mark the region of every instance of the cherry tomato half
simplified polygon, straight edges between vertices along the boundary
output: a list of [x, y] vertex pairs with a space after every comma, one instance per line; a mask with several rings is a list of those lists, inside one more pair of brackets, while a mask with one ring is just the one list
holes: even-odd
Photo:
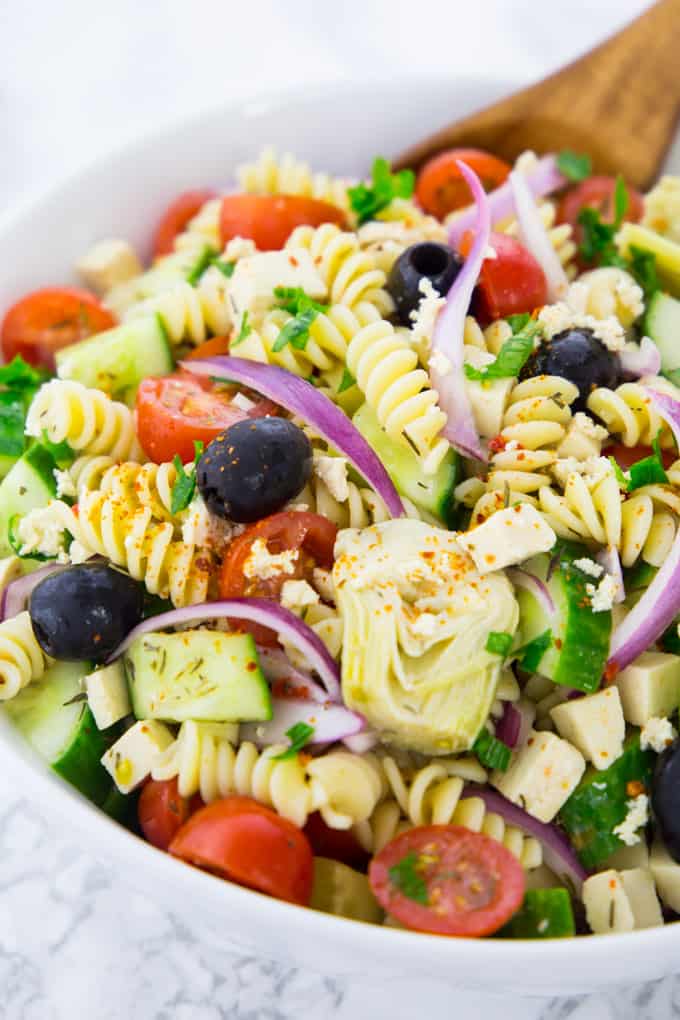
[[171, 460], [177, 453], [185, 463], [194, 459], [194, 440], [201, 440], [205, 446], [231, 425], [246, 418], [276, 414], [278, 407], [270, 401], [253, 396], [256, 405], [247, 412], [233, 404], [232, 399], [236, 392], [243, 392], [243, 388], [213, 383], [207, 378], [193, 375], [187, 372], [179, 372], [163, 377], [148, 377], [141, 382], [136, 399], [138, 436], [144, 450], [151, 460], [160, 463]]
[[[626, 471], [635, 463], [642, 459], [651, 456], [654, 452], [652, 448], [647, 446], [641, 446], [627, 447], [620, 443], [613, 443], [603, 450], [602, 456], [612, 456], [622, 470]], [[661, 456], [664, 469], [668, 469], [674, 462], [676, 458], [675, 450], [669, 449], [662, 449]]]
[[208, 871], [277, 898], [302, 905], [309, 905], [313, 879], [313, 859], [311, 847], [304, 833], [289, 821], [249, 797], [233, 796], [216, 801], [197, 811], [176, 834], [169, 847], [171, 854]]
[[200, 210], [205, 203], [216, 196], [216, 192], [210, 189], [193, 189], [182, 193], [167, 207], [158, 224], [153, 238], [153, 250], [156, 257], [173, 252], [174, 238], [184, 230], [188, 223]]
[[190, 805], [188, 799], [179, 795], [177, 778], [165, 781], [149, 780], [142, 789], [137, 806], [139, 825], [146, 840], [160, 849], [167, 850], [174, 837], [190, 816]]
[[[613, 223], [615, 218], [614, 199], [617, 178], [606, 176], [594, 176], [587, 179], [565, 193], [557, 208], [557, 223], [570, 223], [573, 229], [575, 244], [580, 245], [583, 239], [583, 228], [578, 221], [579, 214], [584, 207], [590, 207], [596, 209], [605, 223]], [[644, 213], [643, 198], [637, 190], [627, 185], [628, 205], [623, 221], [638, 222]]]
[[486, 191], [491, 191], [498, 187], [506, 180], [511, 169], [510, 165], [484, 150], [460, 148], [447, 150], [428, 160], [418, 174], [416, 185], [416, 197], [424, 210], [440, 219], [455, 210], [472, 204], [472, 197], [468, 186], [457, 165], [457, 161], [463, 161], [479, 176]]
[[291, 195], [263, 195], [235, 194], [226, 196], [222, 201], [220, 219], [220, 232], [222, 246], [236, 236], [252, 239], [260, 251], [281, 249], [294, 229], [302, 225], [318, 226], [324, 223], [334, 223], [344, 227], [346, 222], [344, 213], [339, 207], [317, 199]]
[[[326, 518], [317, 514], [299, 511], [284, 511], [265, 518], [248, 528], [230, 544], [223, 559], [219, 583], [220, 597], [224, 599], [247, 596], [278, 600], [285, 580], [300, 579], [311, 580], [314, 567], [319, 566], [330, 569], [333, 563], [333, 550], [337, 533], [337, 527]], [[257, 539], [264, 541], [270, 554], [276, 554], [286, 550], [299, 550], [293, 572], [264, 579], [257, 576], [247, 577], [243, 568]], [[234, 627], [252, 633], [258, 643], [269, 645], [276, 645], [277, 638], [275, 632], [260, 625], [233, 620]]]
[[388, 843], [369, 866], [369, 881], [376, 899], [389, 914], [411, 929], [443, 935], [478, 937], [491, 934], [503, 926], [522, 904], [525, 887], [524, 871], [516, 858], [498, 841], [460, 826], [431, 825], [406, 831]]
[[[530, 312], [546, 303], [548, 294], [546, 278], [541, 266], [529, 251], [517, 240], [504, 234], [492, 233], [490, 243], [496, 253], [496, 258], [484, 260], [473, 298], [473, 312], [484, 325], [510, 315]], [[472, 232], [466, 232], [460, 243], [460, 252], [465, 256], [469, 253], [473, 239]]]
[[63, 348], [116, 325], [116, 319], [99, 301], [93, 294], [81, 288], [46, 288], [30, 293], [13, 305], [6, 314], [0, 332], [0, 342], [5, 360], [9, 361], [16, 355], [20, 355], [31, 364], [55, 370], [55, 353]]

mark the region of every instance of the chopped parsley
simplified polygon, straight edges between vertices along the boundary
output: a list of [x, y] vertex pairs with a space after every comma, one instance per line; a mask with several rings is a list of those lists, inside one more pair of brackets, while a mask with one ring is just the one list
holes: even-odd
[[629, 482], [620, 466], [613, 456], [610, 455], [608, 458], [612, 467], [617, 481], [620, 487], [624, 491], [628, 491]]
[[229, 278], [233, 275], [236, 265], [235, 261], [229, 261], [218, 258], [214, 260], [213, 264], [225, 277]]
[[27, 438], [25, 434], [25, 419], [28, 408], [38, 388], [47, 378], [47, 373], [30, 365], [17, 355], [10, 363], [0, 366], [0, 455], [10, 458], [18, 458], [23, 454], [27, 446]]
[[198, 282], [205, 271], [214, 261], [217, 254], [210, 246], [206, 246], [194, 264], [188, 272], [186, 276], [186, 280], [190, 285], [195, 286]]
[[319, 313], [327, 311], [327, 307], [309, 296], [302, 288], [275, 287], [274, 294], [281, 307], [294, 316], [282, 328], [273, 347], [273, 351], [277, 352], [283, 349], [289, 344], [294, 348], [300, 350], [305, 350], [309, 337], [309, 329]]
[[535, 339], [542, 330], [541, 324], [534, 321], [528, 321], [523, 324], [518, 332], [513, 334], [502, 346], [494, 362], [480, 369], [468, 364], [464, 366], [466, 376], [470, 379], [484, 381], [518, 376], [522, 368], [533, 352]]
[[519, 664], [522, 669], [528, 672], [532, 672], [536, 671], [544, 654], [548, 649], [552, 642], [552, 631], [548, 629], [529, 642], [520, 649], [521, 657]]
[[279, 303], [279, 306], [295, 317], [309, 310], [314, 310], [317, 312], [326, 312], [327, 306], [315, 300], [306, 293], [303, 288], [297, 287], [287, 287], [277, 286], [274, 290], [274, 295]]
[[658, 435], [652, 442], [653, 453], [631, 465], [630, 470], [630, 481], [628, 485], [628, 491], [632, 491], [643, 486], [651, 484], [668, 484], [669, 480], [663, 465]]
[[415, 184], [415, 173], [411, 170], [405, 169], [393, 174], [389, 162], [383, 157], [375, 157], [372, 168], [372, 179], [370, 184], [361, 183], [348, 189], [348, 195], [352, 209], [357, 215], [359, 224], [375, 218], [376, 214], [386, 207], [396, 198], [411, 198]]
[[585, 206], [579, 211], [578, 222], [583, 230], [583, 239], [579, 248], [580, 253], [586, 261], [603, 266], [616, 266], [620, 268], [627, 268], [627, 262], [619, 253], [615, 241], [615, 237], [622, 223], [629, 205], [629, 196], [623, 178], [619, 175], [616, 180], [613, 199], [614, 211], [614, 221], [610, 223], [604, 222], [599, 211], [589, 206]]
[[237, 335], [236, 339], [232, 340], [230, 346], [232, 348], [239, 345], [241, 343], [251, 334], [252, 329], [248, 322], [248, 313], [247, 309], [244, 313], [238, 335]]
[[173, 464], [177, 472], [177, 476], [172, 488], [171, 499], [171, 514], [176, 514], [187, 508], [192, 501], [196, 488], [196, 467], [204, 449], [204, 443], [199, 440], [194, 440], [194, 452], [193, 471], [186, 472], [178, 453], [173, 457]]
[[37, 389], [47, 378], [47, 373], [29, 364], [18, 354], [11, 362], [0, 366], [0, 386], [16, 391]]
[[356, 385], [356, 381], [346, 365], [343, 370], [343, 375], [337, 390], [337, 394], [341, 394], [355, 385]]
[[488, 635], [485, 648], [490, 653], [500, 655], [504, 657], [508, 654], [513, 642], [513, 635], [507, 632], [496, 632], [492, 631]]
[[421, 904], [427, 906], [429, 901], [426, 883], [419, 871], [419, 858], [415, 852], [411, 851], [396, 864], [389, 868], [388, 873], [393, 886], [401, 892], [404, 896]]
[[512, 752], [509, 746], [494, 736], [484, 727], [476, 739], [472, 749], [483, 766], [490, 769], [497, 769], [505, 772], [509, 766]]
[[581, 182], [590, 176], [592, 172], [592, 162], [590, 156], [586, 154], [578, 154], [569, 150], [565, 150], [558, 154], [556, 161], [559, 171], [568, 179], [573, 182]]
[[273, 760], [281, 761], [293, 758], [304, 747], [309, 743], [313, 736], [315, 731], [315, 727], [301, 720], [286, 731], [286, 735], [290, 741], [290, 745], [286, 750], [275, 756]]
[[629, 249], [628, 262], [628, 270], [642, 289], [644, 293], [645, 301], [649, 302], [653, 296], [660, 288], [660, 284], [657, 271], [656, 258], [653, 252], [631, 245]]

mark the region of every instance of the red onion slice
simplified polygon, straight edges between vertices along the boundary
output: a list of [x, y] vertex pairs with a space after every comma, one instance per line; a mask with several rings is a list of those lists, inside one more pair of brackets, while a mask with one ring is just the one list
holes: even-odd
[[661, 368], [661, 355], [655, 343], [648, 336], [643, 336], [639, 345], [633, 343], [627, 344], [625, 348], [619, 352], [619, 359], [622, 371], [627, 379], [632, 380], [648, 375], [657, 375]]
[[519, 738], [522, 727], [522, 715], [512, 702], [505, 702], [502, 716], [497, 724], [495, 728], [495, 734], [497, 738], [505, 743], [508, 747], [515, 748], [518, 744]]
[[301, 620], [293, 613], [275, 602], [259, 598], [238, 598], [197, 604], [151, 617], [134, 628], [106, 661], [111, 662], [123, 654], [138, 637], [146, 633], [198, 622], [203, 620], [224, 618], [241, 619], [257, 623], [276, 631], [279, 635], [292, 644], [307, 658], [310, 668], [317, 673], [332, 701], [341, 702], [340, 676], [338, 667], [320, 638]]
[[[680, 529], [668, 555], [639, 601], [614, 632], [612, 636], [608, 669], [615, 673], [624, 669], [643, 652], [653, 645], [680, 612]], [[671, 427], [676, 441], [680, 447], [680, 402], [666, 395], [645, 387], [657, 411]]]
[[336, 449], [346, 457], [381, 498], [392, 517], [405, 516], [405, 511], [397, 491], [376, 453], [347, 417], [330, 399], [308, 382], [280, 367], [226, 355], [179, 363], [180, 367], [195, 374], [228, 378], [244, 384], [279, 404], [291, 413], [301, 417]]
[[332, 743], [359, 734], [366, 724], [363, 717], [342, 705], [332, 703], [327, 700], [324, 706], [309, 700], [276, 697], [272, 699], [273, 719], [263, 723], [245, 723], [240, 726], [240, 739], [251, 741], [261, 747], [287, 741], [286, 733], [293, 726], [302, 722], [314, 727], [314, 732], [310, 739], [312, 745]]
[[550, 592], [546, 584], [540, 579], [531, 573], [516, 567], [505, 570], [507, 575], [512, 584], [516, 587], [524, 589], [534, 596], [539, 603], [546, 614], [551, 615], [555, 614], [555, 605]]
[[300, 697], [321, 704], [328, 702], [328, 693], [310, 675], [295, 668], [282, 650], [277, 648], [270, 648], [258, 645], [258, 655], [262, 669], [268, 681], [273, 682], [285, 680], [286, 686], [291, 692], [297, 692]]
[[27, 608], [28, 603], [31, 593], [38, 584], [52, 574], [60, 572], [66, 569], [66, 564], [51, 563], [28, 574], [24, 575], [9, 583], [3, 592], [0, 601], [0, 622], [14, 617]]
[[567, 837], [557, 825], [543, 823], [512, 803], [499, 793], [487, 787], [470, 784], [466, 784], [463, 796], [473, 796], [481, 798], [489, 811], [499, 814], [507, 823], [520, 829], [527, 834], [535, 838], [542, 844], [545, 864], [560, 878], [573, 885], [579, 895], [583, 881], [588, 877], [588, 872], [580, 862], [576, 853]]
[[[568, 182], [557, 168], [556, 158], [553, 154], [543, 157], [525, 176], [528, 187], [534, 198], [541, 198], [566, 186]], [[503, 185], [489, 194], [488, 199], [492, 223], [497, 223], [513, 215], [514, 205], [512, 189], [508, 180]], [[459, 213], [451, 223], [449, 229], [449, 244], [456, 249], [462, 237], [469, 230], [474, 228], [476, 215], [473, 206]]]
[[552, 303], [564, 297], [569, 285], [566, 274], [543, 223], [526, 179], [523, 173], [514, 169], [509, 177], [519, 227], [520, 239], [539, 264], [544, 273], [548, 287], [548, 297]]
[[617, 549], [612, 547], [608, 547], [599, 551], [594, 559], [603, 567], [607, 574], [611, 575], [617, 583], [617, 593], [613, 600], [615, 604], [625, 601], [625, 590], [624, 579], [620, 557]]
[[491, 223], [487, 198], [479, 178], [466, 164], [458, 160], [457, 165], [470, 188], [476, 204], [475, 236], [472, 248], [447, 295], [445, 304], [437, 319], [433, 335], [429, 369], [432, 386], [438, 392], [440, 408], [448, 415], [443, 434], [456, 449], [465, 456], [483, 461], [487, 459], [476, 430], [473, 414], [465, 385], [464, 368], [464, 326], [470, 303], [489, 244]]

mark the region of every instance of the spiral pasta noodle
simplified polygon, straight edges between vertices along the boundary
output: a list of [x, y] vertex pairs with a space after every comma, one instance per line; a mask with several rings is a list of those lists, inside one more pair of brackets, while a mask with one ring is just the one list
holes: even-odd
[[190, 220], [185, 229], [174, 238], [174, 248], [176, 252], [187, 252], [197, 256], [208, 247], [218, 252], [221, 247], [221, 243], [219, 226], [221, 198], [217, 197], [206, 201], [195, 216]]
[[42, 676], [52, 661], [44, 653], [35, 636], [28, 611], [24, 611], [15, 616], [0, 623], [0, 701], [8, 700], [14, 697], [25, 687]]
[[241, 190], [249, 193], [262, 194], [284, 194], [310, 197], [331, 203], [347, 212], [350, 208], [347, 190], [350, 182], [325, 173], [312, 173], [307, 163], [299, 160], [290, 153], [285, 153], [279, 158], [274, 148], [265, 148], [254, 162], [243, 164], [237, 168], [237, 178]]
[[[569, 223], [556, 224], [556, 208], [553, 202], [543, 201], [538, 204], [538, 209], [541, 220], [547, 232], [552, 246], [570, 278], [576, 275], [576, 268], [574, 264], [574, 259], [577, 253], [577, 246], [573, 238], [573, 229]], [[496, 228], [509, 235], [515, 237], [519, 237], [519, 224], [515, 218], [505, 225]]]
[[67, 442], [72, 449], [83, 454], [105, 454], [117, 459], [143, 460], [144, 456], [136, 437], [133, 413], [126, 405], [113, 400], [100, 390], [87, 387], [80, 383], [72, 380], [53, 379], [40, 387], [29, 408], [26, 423], [26, 433], [39, 439], [45, 431], [49, 440], [54, 443]]
[[567, 303], [579, 314], [590, 315], [599, 320], [603, 320], [613, 316], [625, 327], [630, 327], [644, 310], [643, 291], [630, 274], [618, 267], [606, 266], [584, 273], [569, 289]]
[[231, 327], [232, 319], [227, 293], [227, 279], [212, 266], [201, 278], [195, 287], [184, 280], [154, 296], [131, 306], [125, 316], [126, 320], [158, 314], [170, 342], [176, 346], [183, 342], [189, 342], [195, 345], [202, 343], [209, 334], [225, 335]]
[[[296, 499], [296, 503], [304, 505], [313, 512], [325, 516], [340, 528], [361, 528], [389, 520], [390, 516], [383, 502], [373, 489], [360, 486], [349, 479], [347, 481], [347, 498], [343, 500], [335, 498], [324, 481], [314, 474]], [[413, 503], [402, 497], [407, 516], [420, 519], [424, 516]]]
[[177, 470], [172, 462], [140, 464], [132, 461], [119, 463], [111, 457], [94, 455], [77, 458], [69, 468], [68, 472], [78, 497], [99, 490], [115, 499], [127, 501], [130, 505], [135, 502], [150, 509], [154, 518], [158, 520], [175, 520], [172, 510], [172, 490], [177, 477]]
[[[662, 446], [669, 447], [673, 445], [672, 435], [668, 426], [655, 409], [649, 396], [644, 387], [637, 383], [631, 382], [622, 384], [614, 390], [602, 387], [594, 390], [588, 398], [587, 405], [589, 410], [604, 422], [610, 433], [618, 437], [625, 446], [650, 445], [660, 432], [660, 442]], [[669, 385], [666, 381], [653, 379], [648, 382], [654, 388], [667, 390]], [[673, 387], [676, 396], [680, 398], [680, 393]]]

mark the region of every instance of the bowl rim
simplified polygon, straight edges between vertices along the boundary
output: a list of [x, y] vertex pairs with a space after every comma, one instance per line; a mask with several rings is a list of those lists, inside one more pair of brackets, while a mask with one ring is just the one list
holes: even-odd
[[[0, 712], [0, 758], [21, 783], [17, 788], [56, 824], [57, 817], [64, 821], [60, 806], [68, 803], [68, 817], [107, 864], [122, 859], [129, 866], [121, 876], [124, 883], [148, 895], [154, 895], [154, 886], [171, 887], [205, 906], [210, 917], [242, 911], [266, 925], [294, 926], [297, 934], [348, 944], [356, 955], [382, 956], [384, 946], [395, 947], [395, 964], [407, 956], [427, 961], [440, 970], [447, 964], [455, 942], [456, 963], [519, 965], [530, 959], [545, 966], [562, 963], [568, 958], [572, 972], [582, 965], [591, 971], [625, 941], [625, 953], [641, 952], [649, 958], [657, 947], [677, 938], [677, 922], [653, 928], [610, 935], [595, 935], [549, 940], [452, 938], [356, 921], [288, 903], [214, 876], [172, 858], [125, 828], [87, 800], [65, 780], [49, 770]], [[0, 236], [16, 227], [38, 207], [66, 188], [93, 176], [110, 161], [220, 115], [262, 107], [285, 108], [301, 103], [309, 94], [309, 84], [288, 86], [275, 93], [271, 88], [225, 102], [207, 105], [178, 117], [168, 117], [151, 131], [141, 129], [59, 176], [54, 182], [21, 195], [0, 215]], [[314, 85], [316, 99], [362, 95], [372, 88], [390, 92], [451, 86], [461, 79], [454, 75], [418, 73], [399, 83], [385, 75], [341, 80]], [[524, 81], [521, 77], [494, 78], [480, 73], [478, 81], [499, 89], [517, 86]]]

